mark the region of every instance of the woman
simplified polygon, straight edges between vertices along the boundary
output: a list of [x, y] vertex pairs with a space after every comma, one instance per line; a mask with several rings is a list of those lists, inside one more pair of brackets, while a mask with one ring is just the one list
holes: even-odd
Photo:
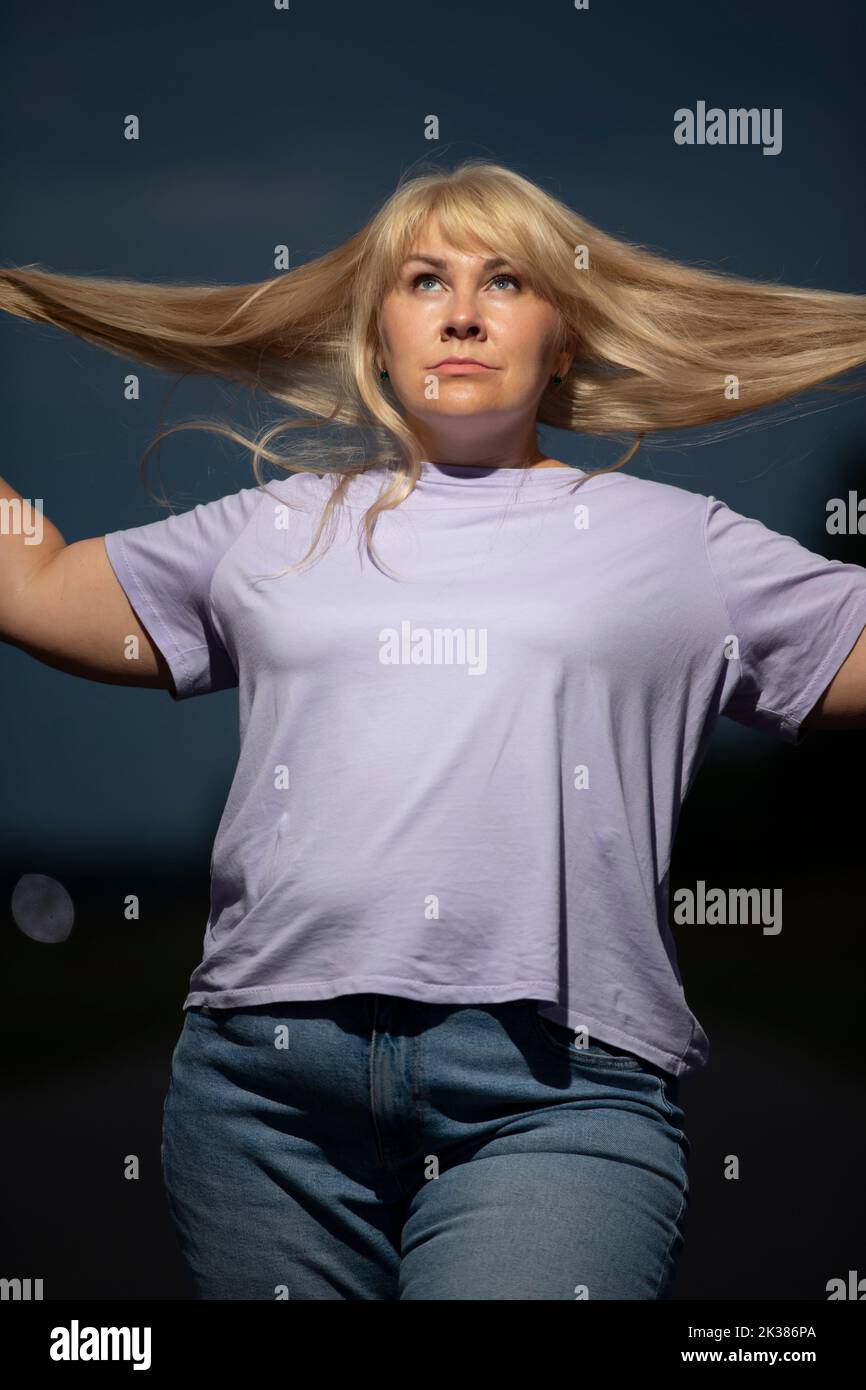
[[[679, 810], [721, 713], [798, 743], [807, 726], [866, 726], [866, 570], [818, 556], [713, 498], [619, 473], [647, 431], [727, 420], [825, 382], [866, 360], [864, 297], [761, 284], [677, 265], [604, 234], [527, 180], [499, 166], [473, 162], [403, 182], [369, 225], [338, 249], [263, 285], [209, 289], [81, 280], [23, 268], [2, 272], [2, 306], [158, 366], [211, 372], [265, 387], [281, 404], [359, 432], [363, 442], [318, 438], [286, 460], [272, 446], [283, 420], [254, 445], [255, 485], [191, 511], [68, 546], [47, 520], [41, 546], [2, 536], [2, 637], [56, 666], [98, 680], [163, 688], [177, 700], [238, 685], [242, 750], [212, 854], [212, 895], [202, 961], [191, 977], [163, 1120], [163, 1165], [170, 1208], [198, 1297], [222, 1299], [667, 1299], [686, 1228], [688, 1147], [678, 1087], [708, 1059], [707, 1037], [686, 1004], [668, 922], [668, 866]], [[535, 441], [537, 424], [638, 439], [615, 468], [588, 473], [546, 456]], [[262, 483], [263, 458], [288, 476]]]

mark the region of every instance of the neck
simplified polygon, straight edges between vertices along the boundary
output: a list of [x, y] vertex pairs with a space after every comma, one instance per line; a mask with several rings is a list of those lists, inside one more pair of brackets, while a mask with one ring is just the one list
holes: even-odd
[[512, 421], [491, 429], [489, 422], [479, 421], [475, 431], [468, 420], [461, 421], [461, 435], [445, 435], [439, 430], [430, 430], [421, 420], [409, 418], [407, 422], [421, 445], [424, 459], [436, 464], [445, 465], [474, 466], [488, 470], [495, 468], [534, 468], [563, 466], [559, 461], [549, 458], [537, 445], [534, 420], [524, 431], [515, 429]]

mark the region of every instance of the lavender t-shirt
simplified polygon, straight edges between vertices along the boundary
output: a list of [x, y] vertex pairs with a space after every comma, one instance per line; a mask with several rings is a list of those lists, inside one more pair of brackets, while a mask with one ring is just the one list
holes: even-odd
[[203, 959], [193, 973], [184, 1006], [232, 1007], [378, 991], [427, 1002], [465, 1004], [535, 998], [542, 1014], [682, 1076], [705, 1064], [709, 1041], [685, 999], [668, 918], [669, 863], [679, 812], [720, 713], [798, 744], [800, 726], [866, 626], [866, 569], [821, 557], [714, 498], [619, 472], [588, 478], [578, 469], [499, 470], [426, 463], [414, 494], [375, 526], [379, 568], [357, 543], [357, 524], [382, 485], [384, 468], [354, 479], [334, 544], [310, 568], [278, 576], [304, 554], [333, 482], [327, 475], [296, 475], [104, 537], [110, 562], [141, 622], [170, 665], [177, 700], [238, 685], [241, 745], [237, 768], [215, 841]]

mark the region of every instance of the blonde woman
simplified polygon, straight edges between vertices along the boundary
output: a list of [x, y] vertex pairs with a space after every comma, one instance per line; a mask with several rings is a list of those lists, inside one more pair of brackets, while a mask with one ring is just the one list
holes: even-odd
[[[238, 686], [242, 749], [214, 846], [203, 959], [191, 977], [163, 1118], [163, 1166], [169, 1206], [197, 1296], [209, 1299], [660, 1299], [670, 1297], [686, 1228], [688, 1155], [679, 1081], [704, 1066], [709, 1043], [685, 999], [668, 919], [668, 866], [680, 807], [722, 713], [797, 744], [808, 727], [866, 727], [866, 570], [817, 555], [712, 497], [621, 473], [645, 433], [728, 420], [835, 378], [866, 360], [865, 298], [803, 290], [685, 267], [606, 235], [514, 171], [476, 161], [403, 181], [371, 222], [339, 249], [261, 285], [161, 287], [10, 269], [0, 274], [0, 306], [162, 368], [213, 373], [263, 388], [302, 419], [281, 419], [252, 444], [255, 485], [175, 516], [68, 545], [47, 519], [41, 547], [0, 537], [0, 633], [52, 666], [97, 680], [165, 689], [176, 700]], [[637, 437], [616, 467], [593, 473], [547, 457], [536, 443], [539, 422], [589, 434]], [[283, 454], [277, 438], [309, 421], [339, 427]], [[263, 461], [285, 474], [264, 483]]]

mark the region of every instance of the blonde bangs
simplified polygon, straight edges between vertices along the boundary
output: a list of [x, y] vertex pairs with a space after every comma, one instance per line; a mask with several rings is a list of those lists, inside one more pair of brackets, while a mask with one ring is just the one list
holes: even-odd
[[[531, 198], [525, 195], [519, 185], [503, 186], [501, 179], [493, 175], [489, 166], [473, 167], [464, 165], [458, 177], [441, 173], [418, 178], [397, 193], [389, 204], [379, 247], [379, 264], [375, 278], [381, 297], [396, 285], [401, 266], [413, 249], [425, 250], [418, 240], [431, 217], [437, 218], [444, 239], [456, 250], [468, 254], [505, 256], [534, 292], [554, 303], [561, 295], [572, 260], [567, 239], [556, 237]], [[574, 290], [573, 279], [567, 288]]]

